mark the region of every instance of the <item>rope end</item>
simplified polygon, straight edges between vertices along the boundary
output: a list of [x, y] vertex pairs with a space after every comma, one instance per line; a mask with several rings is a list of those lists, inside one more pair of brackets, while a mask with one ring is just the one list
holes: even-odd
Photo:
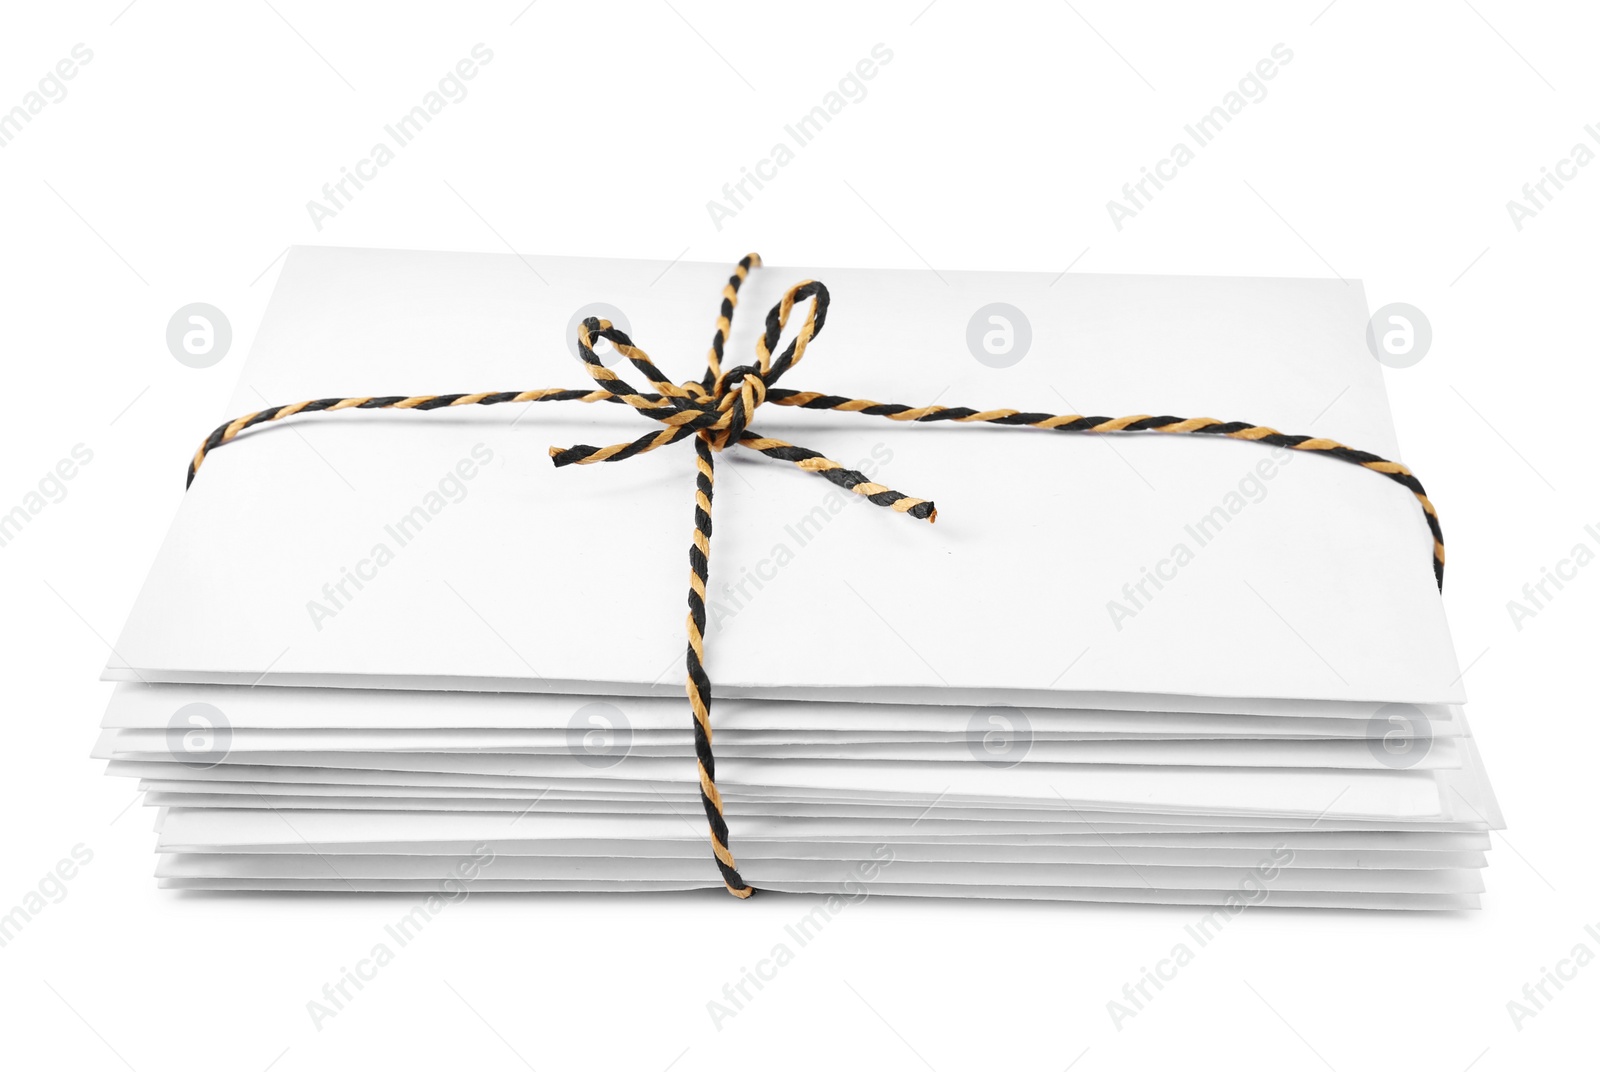
[[572, 464], [580, 463], [586, 458], [594, 454], [598, 449], [591, 446], [580, 444], [568, 448], [548, 447], [548, 453], [554, 466], [560, 468]]

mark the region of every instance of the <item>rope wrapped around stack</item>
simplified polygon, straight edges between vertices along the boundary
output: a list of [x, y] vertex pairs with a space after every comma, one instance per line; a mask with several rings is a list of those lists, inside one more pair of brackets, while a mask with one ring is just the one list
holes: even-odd
[[[662, 426], [632, 441], [604, 447], [585, 445], [549, 449], [556, 467], [621, 461], [693, 437], [697, 471], [688, 599], [686, 670], [701, 797], [716, 862], [729, 893], [745, 899], [755, 891], [739, 874], [715, 774], [712, 725], [712, 685], [706, 669], [705, 632], [716, 453], [736, 444], [818, 475], [876, 504], [930, 523], [938, 517], [934, 503], [893, 490], [815, 451], [753, 432], [748, 425], [765, 402], [808, 409], [853, 412], [899, 421], [983, 423], [1087, 434], [1154, 433], [1213, 435], [1327, 455], [1382, 474], [1416, 496], [1433, 539], [1432, 562], [1437, 583], [1442, 590], [1445, 548], [1438, 516], [1421, 483], [1407, 467], [1327, 438], [1287, 434], [1246, 422], [1142, 414], [1117, 418], [942, 406], [915, 407], [777, 387], [778, 381], [799, 362], [826, 322], [830, 294], [822, 282], [804, 281], [790, 288], [768, 314], [753, 363], [724, 368], [724, 352], [741, 286], [761, 260], [754, 252], [739, 261], [725, 287], [704, 376], [681, 384], [672, 383], [628, 336], [605, 319], [587, 318], [578, 326], [578, 350], [597, 387], [434, 395], [324, 398], [264, 409], [222, 424], [207, 437], [189, 463], [189, 485], [208, 454], [255, 426], [303, 414], [384, 409], [427, 411], [457, 406], [564, 401], [621, 403]], [[600, 360], [593, 347], [604, 338], [647, 379], [654, 392], [640, 392]], [[804, 321], [781, 353], [773, 355], [797, 304], [810, 300]]]

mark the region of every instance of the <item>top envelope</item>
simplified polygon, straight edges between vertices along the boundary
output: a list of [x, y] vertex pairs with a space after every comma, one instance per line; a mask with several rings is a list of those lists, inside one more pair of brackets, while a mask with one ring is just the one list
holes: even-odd
[[[981, 425], [918, 424], [765, 404], [752, 429], [809, 447], [939, 508], [937, 525], [878, 508], [814, 476], [737, 447], [718, 455], [707, 665], [721, 695], [1288, 712], [1377, 702], [1460, 703], [1459, 673], [1430, 566], [1431, 539], [1414, 496], [1380, 475], [1334, 459], [1220, 438], [1147, 434], [1095, 436]], [[660, 427], [624, 405], [568, 403], [312, 414], [259, 426], [209, 455], [186, 496], [106, 671], [109, 679], [680, 695], [695, 462], [688, 441], [615, 463], [554, 469], [547, 447], [621, 442]], [[767, 309], [801, 279], [821, 279], [833, 295], [825, 329], [780, 386], [889, 402], [1105, 415], [1158, 414], [1238, 420], [1329, 438], [1400, 461], [1379, 367], [1363, 345], [1367, 312], [1360, 284], [1323, 280], [1143, 277], [767, 267], [754, 270], [742, 292], [724, 365], [751, 362]], [[590, 387], [573, 338], [580, 312], [610, 317], [677, 382], [700, 377], [729, 265], [308, 248], [291, 251], [226, 417], [309, 398]], [[606, 361], [642, 390], [646, 381], [606, 346]], [[196, 442], [215, 422], [196, 414]]]

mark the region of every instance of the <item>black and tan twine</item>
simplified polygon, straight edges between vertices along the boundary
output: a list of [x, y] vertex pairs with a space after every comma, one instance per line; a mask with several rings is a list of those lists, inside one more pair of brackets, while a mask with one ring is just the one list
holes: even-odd
[[[821, 282], [805, 281], [791, 288], [769, 312], [754, 363], [723, 369], [724, 351], [742, 283], [762, 261], [753, 253], [739, 261], [725, 287], [703, 378], [675, 385], [627, 335], [605, 319], [587, 318], [578, 327], [579, 352], [597, 389], [548, 389], [460, 394], [326, 398], [267, 408], [222, 424], [207, 437], [189, 463], [189, 485], [208, 454], [252, 427], [302, 414], [383, 409], [428, 411], [456, 406], [565, 401], [625, 403], [662, 427], [634, 440], [605, 447], [578, 445], [548, 452], [556, 466], [622, 461], [693, 436], [697, 472], [688, 600], [686, 670], [701, 794], [717, 866], [730, 893], [745, 899], [755, 891], [739, 874], [717, 785], [712, 744], [712, 686], [705, 664], [706, 593], [709, 571], [715, 453], [735, 444], [816, 474], [878, 505], [931, 522], [938, 516], [933, 502], [897, 492], [812, 450], [752, 432], [747, 425], [764, 402], [807, 409], [861, 413], [897, 421], [982, 423], [1085, 434], [1154, 433], [1212, 435], [1321, 454], [1382, 474], [1410, 492], [1419, 503], [1432, 536], [1432, 568], [1442, 591], [1445, 553], [1439, 518], [1420, 481], [1407, 467], [1327, 438], [1287, 434], [1248, 422], [1140, 414], [1115, 418], [931, 405], [915, 407], [774, 386], [799, 361], [826, 322], [830, 294]], [[655, 392], [640, 392], [602, 363], [592, 347], [604, 338], [648, 380]], [[796, 334], [777, 357], [773, 354], [797, 304], [810, 299], [810, 307]]]

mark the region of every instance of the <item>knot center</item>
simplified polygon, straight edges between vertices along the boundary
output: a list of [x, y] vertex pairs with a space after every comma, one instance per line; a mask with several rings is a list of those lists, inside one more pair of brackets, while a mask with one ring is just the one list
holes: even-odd
[[766, 401], [768, 388], [764, 370], [757, 365], [747, 364], [728, 369], [719, 376], [701, 406], [708, 419], [702, 429], [713, 450], [719, 451], [737, 442], [746, 430], [757, 408]]

